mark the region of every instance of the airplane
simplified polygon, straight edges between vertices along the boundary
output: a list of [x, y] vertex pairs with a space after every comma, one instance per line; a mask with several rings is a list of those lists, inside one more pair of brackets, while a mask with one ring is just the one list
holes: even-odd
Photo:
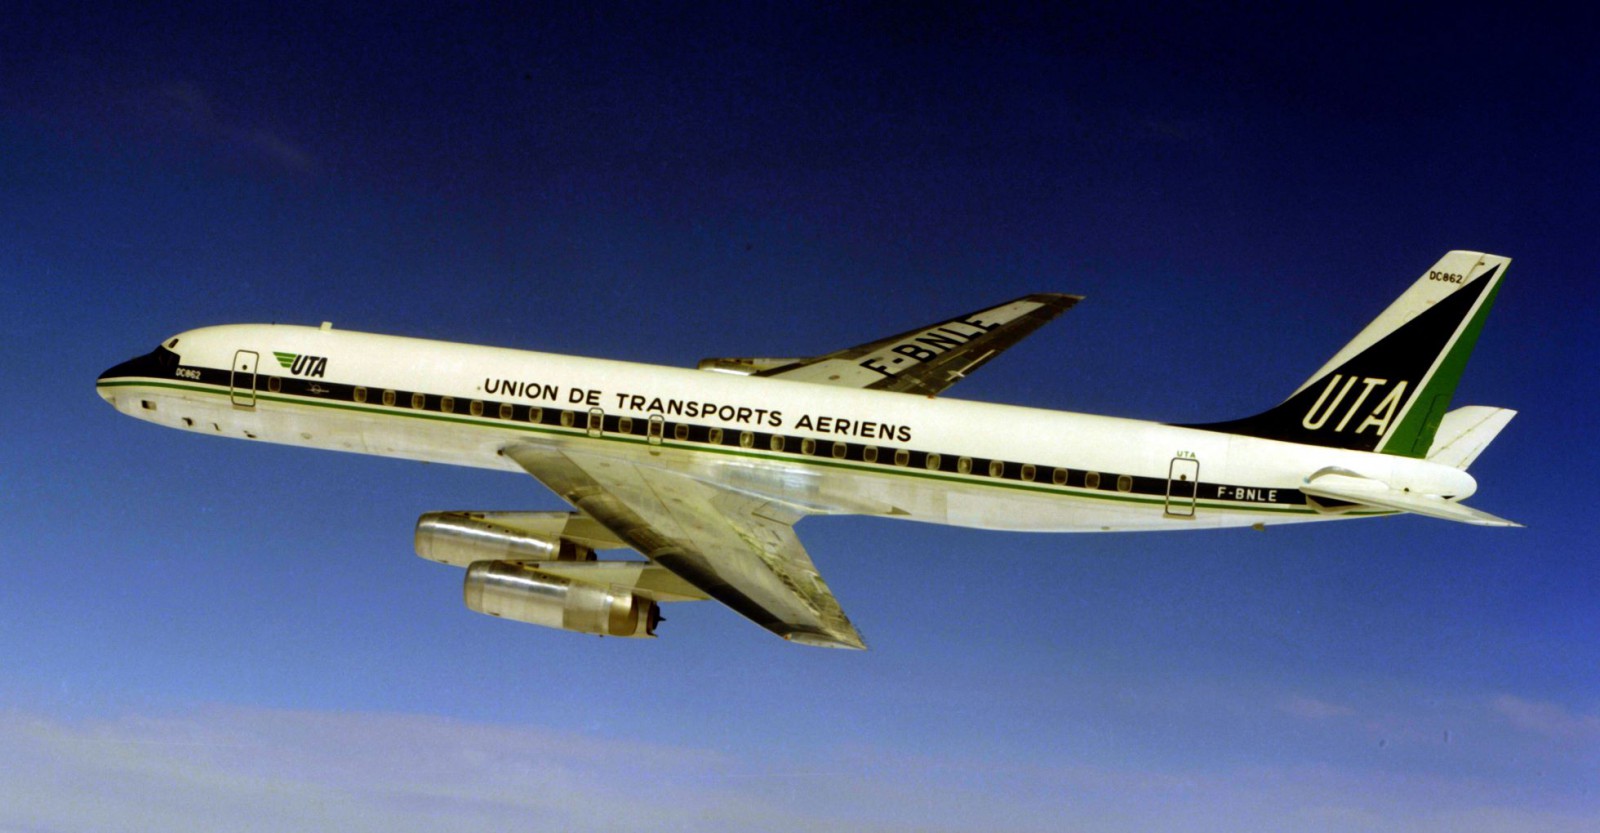
[[[790, 642], [860, 650], [866, 646], [796, 536], [795, 522], [812, 515], [868, 515], [971, 528], [1037, 531], [1183, 530], [1325, 521], [1408, 513], [1485, 526], [1518, 525], [1460, 503], [1478, 488], [1467, 469], [1516, 413], [1503, 407], [1448, 407], [1510, 260], [1478, 252], [1450, 251], [1283, 402], [1259, 414], [1224, 422], [1180, 425], [952, 399], [937, 395], [1081, 300], [1067, 294], [1033, 294], [843, 350], [809, 358], [717, 358], [680, 368], [301, 326], [243, 324], [192, 329], [100, 374], [96, 392], [120, 412], [150, 422], [207, 435], [529, 473], [572, 506], [572, 511], [445, 511], [421, 515], [413, 536], [419, 556], [465, 569], [464, 596], [471, 611], [603, 637], [654, 637], [662, 603], [714, 599]], [[595, 551], [631, 549], [641, 558], [598, 559]]]

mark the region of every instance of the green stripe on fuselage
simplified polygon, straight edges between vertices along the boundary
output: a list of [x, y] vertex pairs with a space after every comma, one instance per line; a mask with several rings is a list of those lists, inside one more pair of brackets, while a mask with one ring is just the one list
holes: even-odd
[[[1167, 502], [1164, 497], [993, 479], [975, 475], [964, 476], [889, 465], [871, 465], [806, 456], [777, 454], [703, 443], [664, 440], [659, 447], [730, 456], [861, 472], [877, 475], [890, 475], [959, 484], [1122, 503], [1162, 506]], [[258, 391], [256, 400], [350, 412], [385, 418], [394, 417], [607, 442], [647, 444], [645, 437], [612, 433], [591, 436], [582, 425], [563, 427], [524, 424], [492, 418], [443, 414], [400, 407], [350, 403]], [[1196, 501], [1196, 508], [1290, 515], [1314, 515], [1323, 514], [1305, 505], [1246, 502], [1223, 502], [1202, 497]], [[224, 398], [231, 396], [226, 386], [153, 380], [98, 381], [97, 387], [141, 387], [167, 389]], [[1348, 516], [1388, 515], [1393, 511], [1364, 508], [1344, 513]]]

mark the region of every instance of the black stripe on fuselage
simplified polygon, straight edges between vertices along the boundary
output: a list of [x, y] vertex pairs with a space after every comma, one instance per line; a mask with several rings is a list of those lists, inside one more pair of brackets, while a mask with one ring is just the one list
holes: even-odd
[[[789, 434], [662, 420], [659, 438], [650, 436], [651, 417], [636, 417], [601, 411], [600, 434], [630, 436], [665, 443], [714, 446], [760, 454], [779, 453], [820, 465], [835, 463], [919, 475], [942, 475], [972, 483], [991, 481], [1042, 490], [1060, 489], [1091, 492], [1100, 497], [1161, 503], [1167, 499], [1168, 477], [1098, 472], [1053, 466]], [[292, 397], [310, 405], [320, 401], [343, 406], [366, 406], [372, 413], [423, 413], [465, 420], [483, 420], [483, 424], [525, 425], [561, 429], [580, 435], [590, 431], [591, 409], [575, 409], [488, 400], [465, 399], [420, 391], [381, 388], [256, 372], [253, 391], [260, 397]], [[101, 376], [100, 383], [119, 384], [118, 378], [137, 377], [218, 388], [219, 395], [233, 395], [236, 376], [231, 370], [183, 365], [165, 349], [116, 366]], [[1196, 487], [1197, 500], [1227, 503], [1229, 508], [1261, 507], [1306, 508], [1306, 498], [1299, 490], [1201, 482]], [[678, 436], [679, 425], [686, 429], [684, 437]], [[237, 374], [240, 383], [251, 374]]]

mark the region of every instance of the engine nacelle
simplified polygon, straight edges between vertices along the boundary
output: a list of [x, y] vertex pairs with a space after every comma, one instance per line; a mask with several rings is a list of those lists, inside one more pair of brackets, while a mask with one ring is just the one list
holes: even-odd
[[533, 566], [501, 561], [471, 563], [467, 570], [464, 591], [466, 606], [476, 612], [538, 625], [605, 636], [632, 637], [651, 637], [660, 618], [658, 607], [654, 601], [617, 588], [592, 585], [541, 572]]
[[417, 555], [430, 560], [465, 567], [480, 561], [594, 561], [594, 549], [563, 536], [574, 514], [566, 512], [435, 512], [420, 516], [416, 527], [414, 540]]

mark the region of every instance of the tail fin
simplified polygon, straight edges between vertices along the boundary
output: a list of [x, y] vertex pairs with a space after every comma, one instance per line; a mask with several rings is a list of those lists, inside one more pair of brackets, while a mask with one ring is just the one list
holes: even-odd
[[1242, 419], [1191, 427], [1327, 447], [1380, 452], [1416, 458], [1426, 457], [1511, 259], [1477, 252], [1451, 251], [1439, 261], [1367, 327], [1280, 405], [1263, 413]]

